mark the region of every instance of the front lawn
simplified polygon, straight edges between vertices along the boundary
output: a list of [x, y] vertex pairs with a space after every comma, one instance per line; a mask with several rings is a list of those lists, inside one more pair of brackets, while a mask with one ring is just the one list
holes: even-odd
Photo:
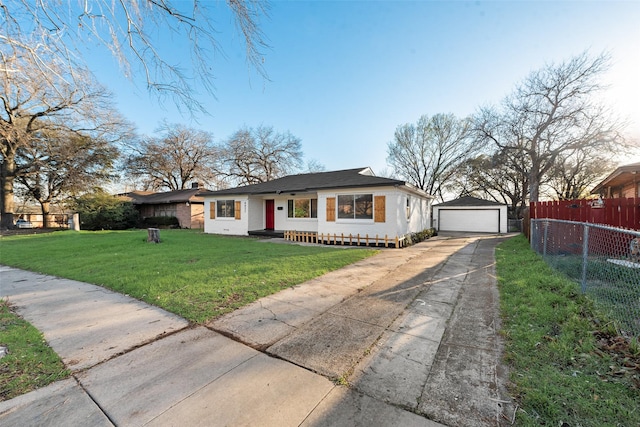
[[161, 244], [146, 243], [147, 230], [131, 231], [77, 232], [70, 231], [33, 235], [5, 236], [0, 238], [0, 264], [96, 284], [161, 307], [194, 322], [205, 322], [248, 303], [375, 254], [375, 250], [361, 249], [344, 249], [271, 243], [252, 238], [232, 237], [206, 234], [193, 230], [161, 230]]
[[596, 310], [593, 303], [584, 296], [575, 282], [547, 266], [540, 256], [534, 253], [523, 235], [503, 242], [496, 250], [497, 271], [500, 289], [506, 361], [510, 366], [513, 395], [520, 406], [516, 420], [517, 426], [640, 426], [640, 347], [637, 341], [627, 341], [616, 335], [616, 330], [607, 318]]

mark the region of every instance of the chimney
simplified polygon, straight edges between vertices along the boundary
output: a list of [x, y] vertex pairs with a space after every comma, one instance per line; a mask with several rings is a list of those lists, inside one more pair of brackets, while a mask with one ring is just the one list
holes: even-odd
[[197, 182], [193, 182], [191, 188], [194, 189], [198, 189], [199, 187], [199, 183]]

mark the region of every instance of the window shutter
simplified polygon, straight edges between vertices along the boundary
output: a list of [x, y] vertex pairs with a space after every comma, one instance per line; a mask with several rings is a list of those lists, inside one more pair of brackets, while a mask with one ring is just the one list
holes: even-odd
[[326, 220], [327, 222], [331, 222], [335, 221], [335, 197], [331, 197], [326, 199]]
[[235, 207], [234, 211], [235, 219], [237, 220], [241, 219], [241, 202], [239, 201], [235, 201]]
[[215, 219], [216, 217], [216, 203], [215, 201], [211, 201], [209, 207], [210, 207], [209, 211], [210, 217], [210, 219]]
[[374, 196], [374, 222], [382, 222], [382, 223], [386, 222], [386, 196]]

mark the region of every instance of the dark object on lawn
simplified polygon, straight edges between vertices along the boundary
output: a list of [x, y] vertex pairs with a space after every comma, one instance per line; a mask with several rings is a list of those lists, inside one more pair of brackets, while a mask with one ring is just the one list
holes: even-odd
[[148, 228], [148, 235], [147, 242], [160, 243], [160, 230], [157, 228]]

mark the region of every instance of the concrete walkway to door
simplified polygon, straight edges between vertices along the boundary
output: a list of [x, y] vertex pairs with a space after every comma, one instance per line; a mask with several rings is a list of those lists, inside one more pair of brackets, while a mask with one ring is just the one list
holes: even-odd
[[70, 378], [0, 404], [0, 425], [256, 425], [269, 426], [436, 425], [495, 426], [512, 417], [500, 362], [498, 301], [493, 266], [493, 249], [502, 236], [441, 236], [403, 250], [386, 250], [375, 256], [258, 301], [203, 326], [195, 326], [167, 312], [97, 286], [4, 267], [0, 268], [0, 296], [17, 305], [19, 314], [40, 329], [74, 375]]

